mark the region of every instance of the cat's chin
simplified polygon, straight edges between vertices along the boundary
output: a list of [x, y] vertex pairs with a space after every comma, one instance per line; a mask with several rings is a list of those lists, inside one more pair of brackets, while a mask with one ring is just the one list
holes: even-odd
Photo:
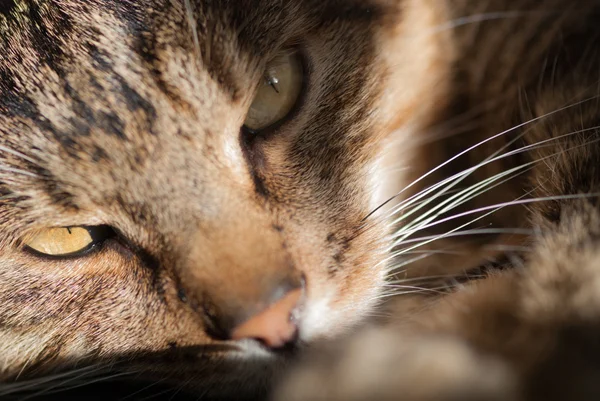
[[89, 366], [83, 361], [66, 365], [57, 372], [31, 376], [19, 382], [13, 390], [0, 384], [0, 398], [10, 400], [28, 399], [37, 400], [71, 399], [102, 400], [113, 399], [140, 400], [144, 399], [167, 400], [197, 400], [200, 393], [209, 400], [245, 400], [264, 399], [286, 369], [297, 349], [292, 346], [277, 350], [271, 350], [256, 340], [245, 340], [232, 343], [213, 344], [208, 346], [179, 347], [168, 351], [109, 357], [106, 363], [95, 361]]
[[[254, 400], [264, 399], [287, 369], [297, 350], [296, 345], [277, 350], [272, 350], [257, 341], [251, 340], [246, 340], [235, 343], [235, 348], [228, 351], [219, 358], [209, 361], [203, 360], [202, 352], [186, 360], [170, 361], [166, 363], [159, 358], [154, 363], [154, 369], [140, 376], [146, 381], [165, 384], [165, 392], [174, 395], [174, 388], [183, 400], [187, 400], [185, 393], [193, 395], [190, 399], [196, 400], [199, 393], [211, 400]], [[147, 359], [143, 364], [145, 370], [151, 364]]]

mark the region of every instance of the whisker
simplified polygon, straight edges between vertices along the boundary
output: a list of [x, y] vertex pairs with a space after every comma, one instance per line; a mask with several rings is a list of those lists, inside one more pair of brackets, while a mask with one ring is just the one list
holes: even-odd
[[495, 244], [493, 245], [489, 245], [485, 246], [485, 250], [486, 249], [503, 252], [506, 253], [510, 252], [517, 253], [524, 253], [531, 252], [532, 248], [531, 247], [523, 246], [511, 245]]
[[400, 285], [396, 286], [395, 291], [384, 292], [376, 297], [372, 298], [372, 300], [380, 300], [384, 299], [398, 296], [402, 295], [417, 294], [431, 293], [437, 295], [443, 295], [447, 294], [447, 290], [450, 289], [448, 285], [432, 288], [423, 287], [415, 286], [405, 286]]
[[437, 254], [450, 255], [461, 255], [467, 253], [463, 251], [438, 250], [414, 250], [412, 251], [411, 251], [404, 253], [410, 255], [417, 254], [419, 255], [424, 254], [433, 255]]
[[[408, 278], [393, 280], [388, 281], [388, 283], [393, 284], [398, 284], [414, 282], [425, 281], [434, 281], [442, 279], [450, 279], [456, 276], [456, 274], [447, 274], [443, 275], [424, 276]], [[483, 275], [479, 274], [473, 274], [468, 277], [483, 277]]]
[[516, 200], [478, 208], [442, 219], [431, 225], [424, 226], [423, 228], [428, 228], [434, 225], [440, 224], [455, 219], [477, 213], [494, 209], [495, 210], [499, 208], [510, 206], [522, 205], [531, 203], [548, 201], [565, 200], [579, 199], [599, 197], [600, 193], [592, 193], [588, 194], [562, 195], [524, 199]]
[[366, 220], [380, 209], [410, 188], [453, 161], [475, 149], [482, 145], [525, 126], [573, 107], [575, 107], [584, 103], [598, 98], [600, 96], [593, 96], [552, 111], [531, 119], [483, 140], [469, 147], [443, 162], [411, 182], [396, 194], [388, 199], [368, 214], [364, 219]]
[[[502, 184], [511, 180], [526, 171], [518, 171], [527, 168], [531, 167], [527, 164], [500, 173], [481, 182], [477, 183], [454, 195], [422, 214], [405, 226], [400, 229], [397, 236], [401, 236], [406, 237], [410, 235], [414, 232], [420, 230], [441, 215], [474, 198]], [[389, 224], [396, 225], [408, 215], [406, 214], [394, 220]], [[411, 210], [409, 215], [415, 212], [415, 210]], [[424, 206], [420, 205], [417, 210]], [[495, 181], [500, 180], [500, 182]]]
[[[480, 168], [486, 165], [514, 155], [535, 149], [541, 148], [544, 145], [549, 146], [550, 142], [559, 140], [566, 137], [598, 129], [600, 126], [593, 127], [575, 131], [531, 144], [519, 148], [492, 158], [487, 158], [482, 162], [450, 177], [431, 187], [401, 202], [387, 214], [393, 214], [398, 212], [412, 203], [412, 198], [420, 198], [428, 194], [433, 190], [444, 184], [467, 175]], [[535, 161], [530, 163], [531, 164], [537, 161]], [[496, 155], [499, 152], [495, 152]]]
[[184, 0], [184, 3], [186, 12], [186, 16], [192, 35], [194, 46], [197, 52], [199, 57], [202, 58], [202, 54], [197, 30], [196, 22], [194, 17], [193, 10], [191, 5], [190, 0]]
[[[480, 211], [490, 210], [498, 207], [502, 208], [508, 205], [516, 204], [514, 201], [503, 204], [492, 205], [482, 210], [476, 209], [478, 211], [470, 211], [466, 214], [455, 215], [436, 221], [435, 219], [452, 208], [478, 195], [478, 194], [469, 196], [465, 201], [465, 199], [455, 202], [455, 204], [447, 206], [442, 210], [436, 213], [435, 217], [430, 217], [422, 223], [418, 224], [416, 228], [414, 228], [415, 224], [413, 223], [406, 226], [399, 231], [396, 236], [401, 237], [400, 242], [417, 231], [432, 227], [463, 216]], [[534, 162], [536, 162], [553, 157], [564, 152], [565, 150], [551, 155]], [[597, 141], [589, 141], [583, 145], [576, 146], [567, 150], [571, 150], [582, 146], [586, 146]], [[487, 181], [504, 174], [504, 172], [484, 181], [485, 184]], [[392, 224], [397, 224], [400, 219], [396, 219]], [[519, 201], [522, 203], [530, 203], [526, 201]], [[433, 210], [440, 209], [439, 205]], [[418, 221], [424, 220], [419, 216]], [[517, 199], [519, 199], [527, 195], [526, 194]], [[466, 191], [471, 191], [468, 187]], [[432, 214], [429, 211], [428, 214]]]
[[78, 388], [84, 387], [89, 385], [101, 382], [109, 381], [119, 377], [128, 376], [133, 374], [133, 372], [123, 372], [105, 376], [99, 377], [91, 380], [87, 379], [82, 383], [75, 384], [70, 386], [65, 386], [65, 384], [69, 383], [76, 380], [76, 379], [69, 380], [55, 386], [50, 387], [34, 393], [26, 397], [20, 398], [21, 401], [26, 401], [37, 397], [43, 395], [55, 394], [61, 392], [72, 390]]
[[416, 194], [401, 202], [394, 208], [388, 212], [388, 216], [402, 211], [417, 200], [427, 195], [441, 186], [448, 184], [446, 188], [441, 189], [440, 192], [428, 200], [425, 204], [430, 203], [438, 197], [447, 193], [455, 186], [476, 170], [486, 165], [519, 153], [524, 152], [537, 145], [530, 145], [496, 156], [513, 142], [512, 141], [507, 144], [478, 164], [462, 171]]
[[92, 365], [81, 368], [75, 369], [69, 371], [25, 381], [8, 384], [3, 384], [0, 388], [0, 396], [3, 396], [26, 390], [40, 387], [63, 379], [67, 379], [64, 383], [73, 380], [81, 379], [105, 371], [105, 365]]
[[459, 226], [454, 229], [447, 232], [439, 235], [429, 240], [424, 241], [405, 249], [395, 252], [391, 252], [388, 258], [386, 258], [385, 263], [390, 260], [402, 254], [402, 252], [409, 251], [413, 250], [439, 239], [447, 237], [450, 234], [468, 226], [475, 222], [484, 218], [499, 210], [505, 206], [501, 206], [494, 208], [483, 215], [471, 220], [470, 221]]
[[0, 144], [0, 151], [7, 153], [27, 161], [35, 165], [39, 164], [38, 163], [37, 161], [22, 153], [8, 147]]
[[120, 401], [123, 401], [135, 396], [157, 385], [158, 385], [166, 380], [166, 377], [162, 379], [158, 380], [128, 395], [120, 399]]
[[536, 13], [541, 13], [541, 11], [534, 12], [534, 11], [506, 11], [502, 12], [495, 12], [475, 14], [457, 18], [435, 27], [424, 33], [424, 35], [432, 35], [457, 28], [462, 26], [489, 21], [500, 20], [505, 20], [505, 19], [522, 17]]
[[10, 173], [19, 174], [35, 178], [39, 178], [39, 176], [35, 174], [28, 171], [12, 167], [2, 166], [0, 166], [0, 172], [6, 172]]

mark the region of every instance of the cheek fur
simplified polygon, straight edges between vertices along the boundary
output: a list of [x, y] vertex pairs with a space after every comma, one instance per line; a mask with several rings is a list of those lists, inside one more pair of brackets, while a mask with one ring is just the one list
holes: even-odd
[[[0, 377], [13, 377], [26, 365], [52, 368], [79, 358], [113, 359], [143, 352], [173, 352], [185, 347], [208, 349], [225, 343], [208, 334], [212, 315], [243, 312], [251, 299], [260, 308], [272, 301], [265, 294], [299, 271], [307, 276], [307, 300], [300, 323], [300, 337], [307, 341], [339, 335], [364, 319], [378, 302], [385, 278], [386, 224], [382, 214], [371, 216], [363, 229], [360, 222], [403, 183], [403, 178], [386, 172], [396, 167], [381, 152], [385, 137], [425, 115], [440, 96], [423, 96], [435, 88], [441, 75], [435, 73], [437, 41], [430, 41], [417, 48], [398, 38], [416, 28], [440, 23], [418, 0], [406, 1], [408, 16], [422, 23], [404, 25], [394, 5], [383, 6], [379, 1], [309, 2], [244, 0], [240, 3], [176, 2], [141, 9], [129, 2], [113, 8], [96, 2], [82, 7], [69, 1], [19, 14], [19, 19], [0, 9], [0, 17], [16, 32], [0, 44], [0, 85], [7, 95], [0, 99], [0, 130], [11, 135], [0, 135], [0, 201], [0, 228], [48, 222], [48, 226], [68, 226], [72, 216], [119, 228], [130, 248], [111, 247], [78, 260], [44, 262], [9, 250], [0, 254], [0, 319], [13, 325], [0, 333], [17, 351], [0, 350], [0, 360], [7, 355]], [[308, 54], [306, 103], [293, 119], [270, 137], [261, 138], [260, 158], [245, 157], [239, 135], [245, 101], [249, 103], [268, 56], [289, 44], [301, 46]], [[191, 361], [153, 362], [151, 369], [175, 366], [192, 372], [190, 382], [212, 367], [210, 357], [196, 351]], [[213, 359], [242, 355], [225, 347]], [[229, 372], [217, 372], [215, 381], [231, 379]], [[424, 81], [421, 93], [410, 83]], [[252, 375], [242, 368], [241, 382]], [[402, 55], [415, 54], [409, 64]]]

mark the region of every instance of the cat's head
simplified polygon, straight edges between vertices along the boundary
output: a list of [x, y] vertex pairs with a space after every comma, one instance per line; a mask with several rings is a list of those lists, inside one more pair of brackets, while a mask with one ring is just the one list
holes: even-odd
[[[443, 35], [416, 33], [440, 23], [442, 11], [421, 1], [219, 1], [199, 0], [89, 1], [10, 1], [0, 8], [0, 377], [13, 377], [25, 367], [36, 369], [85, 359], [108, 360], [127, 355], [187, 350], [188, 359], [148, 364], [152, 369], [211, 374], [202, 383], [228, 382], [215, 374], [220, 361], [268, 360], [272, 350], [298, 339], [303, 342], [337, 335], [365, 317], [378, 300], [385, 275], [386, 222], [371, 212], [402, 183], [400, 175], [392, 175], [393, 184], [386, 188], [386, 163], [381, 150], [391, 131], [412, 132], [443, 96], [446, 59], [442, 57]], [[406, 156], [401, 149], [393, 155], [396, 172]], [[228, 367], [226, 374], [243, 383], [243, 374]]]

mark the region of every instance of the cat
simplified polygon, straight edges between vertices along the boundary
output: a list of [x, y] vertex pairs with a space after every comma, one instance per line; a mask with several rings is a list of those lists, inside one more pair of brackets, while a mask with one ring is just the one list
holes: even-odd
[[[278, 391], [277, 400], [524, 400], [595, 400], [599, 398], [600, 350], [599, 334], [600, 312], [600, 243], [600, 145], [598, 89], [600, 3], [596, 1], [559, 2], [495, 1], [447, 1], [448, 23], [437, 27], [434, 34], [450, 34], [454, 59], [451, 94], [457, 97], [453, 109], [460, 128], [451, 127], [450, 132], [464, 132], [478, 139], [428, 167], [434, 172], [456, 156], [470, 159], [462, 174], [472, 174], [468, 167], [487, 170], [476, 184], [462, 186], [460, 172], [444, 185], [402, 203], [394, 211], [410, 228], [397, 228], [397, 270], [391, 295], [405, 292], [387, 305], [390, 321], [386, 326], [365, 328], [344, 341], [327, 344], [292, 372]], [[506, 247], [485, 239], [475, 252], [449, 241], [452, 236], [477, 233], [503, 235]], [[483, 200], [476, 195], [501, 183], [510, 185], [501, 191], [513, 198], [508, 202], [497, 193]], [[418, 220], [423, 209], [415, 202], [432, 199], [435, 218]], [[479, 200], [462, 212], [452, 206], [474, 196]], [[433, 255], [423, 258], [410, 254], [423, 243]], [[456, 274], [454, 258], [464, 259], [464, 274]], [[486, 221], [490, 212], [503, 211], [502, 220]], [[427, 233], [438, 221], [447, 225], [436, 233]], [[450, 182], [459, 184], [462, 190], [453, 194]], [[480, 267], [473, 269], [470, 261], [481, 257]], [[501, 163], [501, 169], [489, 167], [495, 159]], [[434, 272], [429, 278], [422, 270]], [[466, 222], [455, 223], [461, 216]]]
[[[595, 45], [598, 2], [566, 4], [557, 0], [325, 0], [212, 0], [11, 0], [0, 3], [0, 357], [0, 397], [48, 396], [87, 384], [85, 397], [107, 397], [102, 381], [125, 381], [123, 396], [260, 399], [284, 376], [275, 396], [282, 400], [315, 399], [511, 399], [561, 394], [556, 388], [571, 389], [566, 380], [544, 388], [536, 385], [568, 364], [584, 371], [594, 364], [573, 358], [570, 349], [594, 334], [594, 256], [597, 178]], [[284, 374], [296, 354], [324, 340], [327, 352]], [[394, 280], [417, 287], [418, 294], [396, 294]], [[394, 316], [382, 325], [375, 316], [386, 311]], [[591, 338], [583, 347], [590, 354], [596, 349]], [[521, 341], [503, 342], [514, 330]], [[594, 387], [580, 386], [584, 398]], [[372, 329], [365, 332], [356, 329], [366, 322]], [[424, 258], [413, 258], [413, 251], [424, 251]], [[480, 208], [477, 222], [469, 211]]]
[[[192, 393], [215, 397], [258, 397], [267, 391], [271, 380], [300, 345], [348, 331], [374, 309], [385, 278], [385, 221], [367, 217], [381, 201], [380, 152], [390, 127], [419, 120], [413, 109], [425, 111], [421, 99], [443, 82], [422, 69], [437, 62], [438, 52], [424, 53], [422, 62], [394, 71], [402, 48], [420, 44], [398, 40], [387, 56], [377, 51], [374, 34], [395, 35], [399, 3], [373, 4], [362, 1], [186, 1], [182, 0], [92, 1], [15, 0], [2, 2], [0, 45], [0, 211], [0, 378], [4, 383], [0, 396], [45, 395], [56, 389], [110, 377], [187, 386]], [[420, 77], [424, 85], [390, 91], [387, 79], [401, 80]], [[435, 8], [416, 6], [415, 17], [434, 18]], [[406, 100], [386, 111], [382, 95]], [[44, 388], [44, 378], [59, 377]]]

